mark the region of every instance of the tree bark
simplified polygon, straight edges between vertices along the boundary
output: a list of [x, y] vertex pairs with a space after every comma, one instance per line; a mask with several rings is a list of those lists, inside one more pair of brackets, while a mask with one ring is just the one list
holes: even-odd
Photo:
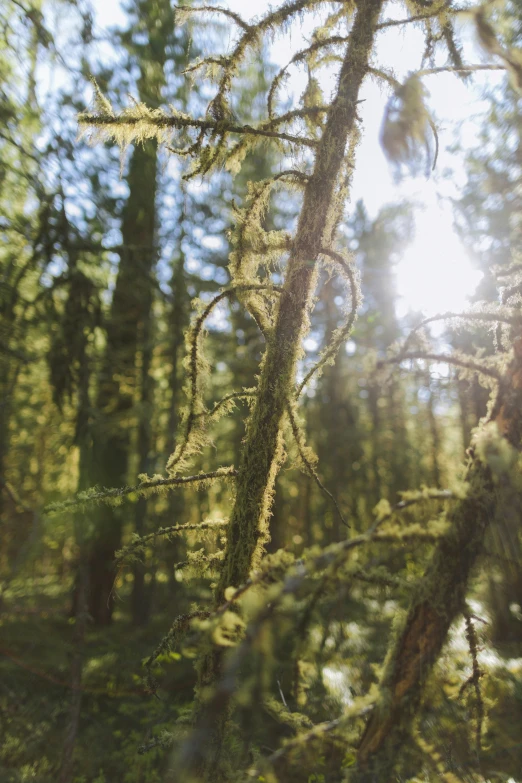
[[[129, 193], [122, 220], [122, 250], [107, 333], [107, 346], [100, 386], [98, 406], [101, 415], [95, 442], [96, 483], [106, 486], [119, 487], [126, 483], [129, 460], [131, 417], [136, 385], [136, 355], [140, 348], [147, 349], [139, 340], [147, 334], [153, 300], [154, 270], [157, 259], [156, 232], [156, 202], [158, 158], [156, 141], [150, 141], [134, 147], [127, 177]], [[132, 34], [126, 37], [126, 47], [140, 70], [137, 87], [140, 100], [155, 108], [160, 105], [165, 81], [165, 66], [174, 30], [174, 12], [168, 0], [161, 0], [152, 4], [144, 0], [136, 0], [128, 9], [137, 21], [136, 29], [147, 36], [146, 46], [136, 41]], [[98, 624], [109, 624], [112, 618], [111, 593], [115, 576], [113, 567], [115, 551], [121, 546], [122, 520], [119, 511], [106, 505], [99, 511], [96, 540], [90, 553], [90, 613]], [[144, 525], [144, 504], [138, 510], [138, 525]], [[141, 448], [143, 452], [147, 447], [142, 433]]]
[[[128, 179], [130, 190], [122, 227], [123, 247], [107, 332], [107, 346], [101, 378], [97, 405], [100, 415], [94, 441], [95, 461], [95, 482], [103, 486], [118, 487], [126, 484], [130, 446], [130, 419], [132, 412], [136, 382], [136, 356], [139, 344], [139, 337], [146, 321], [150, 319], [152, 275], [156, 258], [155, 248], [157, 148], [155, 141], [133, 150]], [[91, 548], [89, 568], [89, 611], [96, 624], [107, 625], [112, 620], [112, 604], [111, 595], [114, 579], [114, 554], [121, 545], [122, 523], [120, 511], [109, 506], [101, 506], [97, 514], [98, 520], [96, 536]]]
[[[350, 778], [350, 783], [386, 783], [393, 780], [393, 771], [400, 751], [408, 737], [420, 703], [424, 686], [441, 651], [451, 625], [463, 609], [470, 573], [482, 549], [485, 532], [505, 503], [513, 502], [509, 473], [492, 467], [498, 451], [492, 445], [491, 461], [472, 449], [467, 473], [468, 493], [448, 515], [449, 529], [436, 546], [425, 575], [413, 598], [405, 621], [390, 649], [380, 687], [381, 697], [371, 714], [360, 742], [356, 767]], [[490, 426], [497, 426], [498, 437], [505, 439], [519, 451], [522, 445], [522, 337], [515, 341], [514, 357], [503, 379]]]
[[288, 264], [288, 270], [274, 331], [267, 348], [254, 409], [249, 423], [237, 479], [237, 495], [229, 527], [224, 565], [215, 598], [217, 602], [221, 602], [225, 587], [242, 583], [261, 556], [268, 535], [268, 520], [275, 477], [277, 473], [280, 432], [287, 399], [294, 389], [296, 364], [308, 318], [308, 312], [316, 276], [316, 261], [329, 228], [329, 221], [335, 208], [336, 187], [345, 155], [346, 145], [357, 120], [357, 102], [361, 85], [367, 72], [377, 19], [382, 5], [382, 0], [361, 0], [354, 21], [340, 75], [337, 93], [331, 107], [323, 134], [318, 147], [314, 171], [306, 187], [296, 236]]
[[[317, 150], [314, 171], [306, 187], [296, 235], [288, 263], [286, 279], [273, 334], [269, 337], [254, 407], [248, 426], [237, 477], [237, 493], [228, 531], [224, 564], [214, 597], [215, 605], [222, 603], [226, 586], [242, 584], [260, 559], [269, 536], [268, 528], [274, 483], [278, 472], [281, 444], [281, 426], [288, 399], [294, 392], [296, 365], [308, 319], [308, 312], [316, 278], [316, 260], [331, 234], [331, 224], [338, 212], [336, 201], [338, 182], [345, 158], [347, 143], [358, 119], [357, 103], [361, 86], [366, 75], [375, 35], [375, 30], [383, 0], [360, 0], [350, 34], [337, 88]], [[220, 781], [217, 769], [230, 702], [218, 689], [214, 701], [200, 706], [198, 723], [182, 755], [181, 762], [188, 778]], [[222, 648], [213, 648], [204, 655], [199, 667], [199, 688], [216, 683], [221, 671]]]
[[[152, 415], [153, 380], [150, 374], [150, 369], [152, 358], [152, 299], [150, 285], [148, 290], [150, 299], [145, 309], [141, 337], [140, 406], [138, 428], [138, 448], [139, 474], [149, 474], [149, 456], [152, 440], [151, 413]], [[145, 563], [137, 563], [133, 569], [134, 579], [131, 600], [132, 621], [135, 626], [145, 626], [148, 622], [150, 611], [150, 601], [151, 595], [147, 593], [145, 581]], [[146, 532], [145, 527], [147, 512], [147, 498], [141, 497], [137, 502], [135, 511], [134, 524], [135, 533], [141, 536]]]

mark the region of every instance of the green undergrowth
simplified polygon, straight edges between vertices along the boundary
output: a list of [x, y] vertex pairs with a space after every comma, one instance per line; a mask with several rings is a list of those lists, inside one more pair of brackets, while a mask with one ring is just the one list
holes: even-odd
[[[169, 754], [162, 748], [153, 748], [143, 755], [138, 749], [168, 730], [192, 701], [194, 678], [192, 662], [175, 654], [166, 654], [157, 663], [157, 671], [161, 673], [162, 692], [155, 698], [144, 688], [142, 664], [166, 629], [168, 623], [160, 617], [155, 617], [145, 629], [134, 629], [130, 623], [128, 595], [122, 594], [113, 625], [108, 628], [89, 628], [84, 653], [82, 708], [77, 746], [74, 783], [154, 783], [163, 780]], [[69, 616], [70, 591], [55, 579], [33, 580], [13, 585], [6, 596], [0, 619], [0, 778], [3, 783], [24, 783], [30, 781], [53, 783], [58, 779], [64, 735], [68, 724], [71, 692], [70, 681], [73, 621]]]

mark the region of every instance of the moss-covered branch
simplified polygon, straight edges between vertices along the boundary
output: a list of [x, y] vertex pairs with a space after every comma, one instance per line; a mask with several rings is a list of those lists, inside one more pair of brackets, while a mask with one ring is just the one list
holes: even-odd
[[437, 354], [420, 350], [418, 351], [410, 351], [405, 354], [401, 353], [397, 356], [381, 361], [378, 366], [386, 364], [401, 364], [406, 361], [411, 360], [423, 360], [444, 363], [488, 377], [498, 381], [502, 380], [500, 371], [493, 367], [481, 362], [473, 360], [463, 356], [459, 356], [455, 354]]
[[294, 381], [296, 365], [303, 333], [307, 325], [309, 305], [316, 276], [316, 261], [323, 246], [323, 237], [328, 231], [330, 217], [335, 208], [338, 179], [343, 165], [347, 141], [356, 123], [359, 91], [367, 70], [374, 32], [381, 6], [380, 0], [367, 0], [361, 2], [350, 34], [348, 47], [341, 71], [337, 93], [329, 111], [325, 129], [319, 143], [314, 171], [304, 190], [304, 201], [290, 258], [284, 290], [291, 295], [283, 297], [279, 305], [274, 332], [267, 349], [255, 405], [249, 424], [239, 472], [236, 501], [231, 520], [225, 563], [216, 598], [220, 601], [227, 586], [242, 584], [258, 561], [268, 534], [268, 517], [274, 480], [277, 472], [281, 422]]
[[[187, 353], [186, 364], [188, 370], [187, 389], [188, 404], [184, 417], [184, 429], [182, 437], [167, 462], [167, 472], [172, 473], [179, 473], [186, 467], [190, 457], [199, 452], [206, 442], [205, 435], [205, 417], [201, 415], [205, 410], [202, 398], [202, 389], [201, 378], [205, 376], [207, 367], [201, 350], [200, 339], [207, 319], [215, 308], [221, 301], [245, 292], [260, 291], [279, 294], [283, 291], [280, 286], [258, 283], [240, 284], [223, 290], [206, 305], [201, 305], [201, 312], [196, 318], [187, 336]], [[226, 402], [217, 409], [226, 412]], [[214, 418], [218, 411], [214, 410]]]
[[176, 130], [193, 129], [205, 132], [217, 132], [221, 134], [235, 134], [253, 136], [258, 136], [312, 148], [316, 148], [317, 142], [304, 136], [298, 136], [262, 127], [254, 127], [250, 125], [241, 125], [224, 120], [202, 119], [193, 118], [179, 113], [167, 114], [161, 110], [150, 110], [141, 105], [128, 108], [118, 114], [107, 111], [91, 113], [87, 112], [80, 114], [78, 120], [81, 128], [86, 132], [93, 128], [103, 137], [112, 138], [124, 148], [133, 141], [142, 142], [149, 138], [155, 138], [164, 143], [168, 141], [172, 132]]
[[232, 467], [229, 467], [206, 473], [202, 472], [193, 476], [155, 477], [141, 481], [138, 485], [119, 488], [105, 489], [93, 489], [80, 493], [73, 498], [49, 504], [42, 510], [46, 514], [62, 513], [72, 508], [85, 508], [91, 504], [103, 502], [111, 504], [118, 505], [126, 498], [133, 501], [140, 497], [144, 497], [160, 491], [164, 488], [190, 486], [198, 490], [208, 486], [211, 481], [219, 479], [228, 479], [237, 477], [237, 471]]
[[514, 502], [519, 455], [522, 444], [522, 337], [515, 340], [513, 357], [503, 376], [495, 406], [497, 412], [494, 418], [477, 433], [467, 469], [468, 490], [466, 495], [448, 512], [448, 530], [437, 543], [425, 574], [414, 594], [409, 610], [390, 647], [380, 686], [380, 698], [370, 717], [360, 743], [356, 769], [350, 779], [351, 783], [369, 783], [374, 780], [389, 780], [404, 742], [408, 739], [426, 682], [447, 638], [452, 623], [465, 608], [466, 591], [471, 571], [482, 549], [485, 531], [506, 505]]
[[154, 541], [158, 538], [162, 538], [170, 541], [176, 536], [188, 533], [207, 533], [221, 530], [227, 526], [228, 520], [213, 520], [194, 524], [183, 524], [166, 527], [161, 527], [150, 533], [143, 535], [134, 534], [131, 542], [116, 553], [115, 559], [117, 566], [126, 563], [131, 562], [142, 557], [146, 546], [149, 542]]

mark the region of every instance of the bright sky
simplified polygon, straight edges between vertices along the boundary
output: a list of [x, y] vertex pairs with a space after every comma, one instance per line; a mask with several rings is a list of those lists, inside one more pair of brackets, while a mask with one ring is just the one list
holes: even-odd
[[[416, 238], [397, 266], [398, 289], [402, 299], [400, 307], [402, 314], [411, 309], [421, 309], [428, 315], [441, 311], [465, 307], [467, 295], [473, 293], [480, 276], [474, 271], [469, 258], [453, 230], [451, 210], [441, 205], [441, 196], [456, 196], [463, 176], [462, 168], [446, 148], [453, 142], [456, 125], [461, 124], [461, 136], [468, 144], [473, 142], [477, 127], [472, 118], [483, 110], [486, 104], [480, 97], [481, 88], [486, 84], [497, 84], [501, 78], [497, 73], [487, 73], [474, 76], [474, 86], [469, 87], [450, 74], [426, 77], [424, 82], [429, 91], [429, 105], [439, 130], [440, 152], [435, 174], [428, 181], [422, 176], [406, 177], [397, 185], [379, 144], [379, 132], [388, 95], [377, 84], [367, 81], [361, 97], [365, 99], [360, 111], [363, 121], [363, 138], [357, 154], [357, 165], [352, 190], [352, 204], [362, 198], [371, 216], [375, 216], [383, 204], [406, 199], [425, 208], [418, 211], [416, 222]], [[423, 46], [423, 33], [410, 25], [403, 29], [391, 28], [380, 33], [378, 52], [379, 63], [393, 70], [398, 80], [420, 65]], [[318, 19], [312, 17], [293, 25], [288, 34], [275, 40], [271, 46], [271, 58], [278, 65], [286, 65], [294, 52], [306, 45], [306, 40]], [[241, 14], [247, 21], [268, 10], [268, 0], [221, 0], [220, 4]], [[125, 16], [116, 0], [95, 0], [100, 26], [125, 23]], [[465, 52], [468, 62], [481, 62], [484, 58], [473, 42], [470, 25], [468, 21], [461, 30], [465, 40]], [[303, 91], [306, 77], [304, 70], [294, 66], [285, 94], [299, 95]], [[403, 18], [407, 15], [398, 3], [395, 9], [390, 5], [388, 17]], [[234, 42], [235, 30], [231, 27], [231, 32], [223, 42], [224, 50]], [[455, 173], [451, 179], [440, 175], [450, 166]], [[441, 283], [449, 279], [453, 280], [451, 287]]]

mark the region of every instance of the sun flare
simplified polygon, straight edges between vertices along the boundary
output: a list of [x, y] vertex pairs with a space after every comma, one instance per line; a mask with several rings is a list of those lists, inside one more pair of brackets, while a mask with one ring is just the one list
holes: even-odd
[[453, 229], [450, 216], [441, 210], [431, 209], [422, 212], [417, 216], [415, 238], [397, 265], [397, 286], [400, 299], [398, 307], [399, 315], [403, 316], [410, 311], [422, 312], [426, 317], [447, 311], [460, 311], [464, 309], [482, 277], [482, 273], [473, 267], [470, 258]]

